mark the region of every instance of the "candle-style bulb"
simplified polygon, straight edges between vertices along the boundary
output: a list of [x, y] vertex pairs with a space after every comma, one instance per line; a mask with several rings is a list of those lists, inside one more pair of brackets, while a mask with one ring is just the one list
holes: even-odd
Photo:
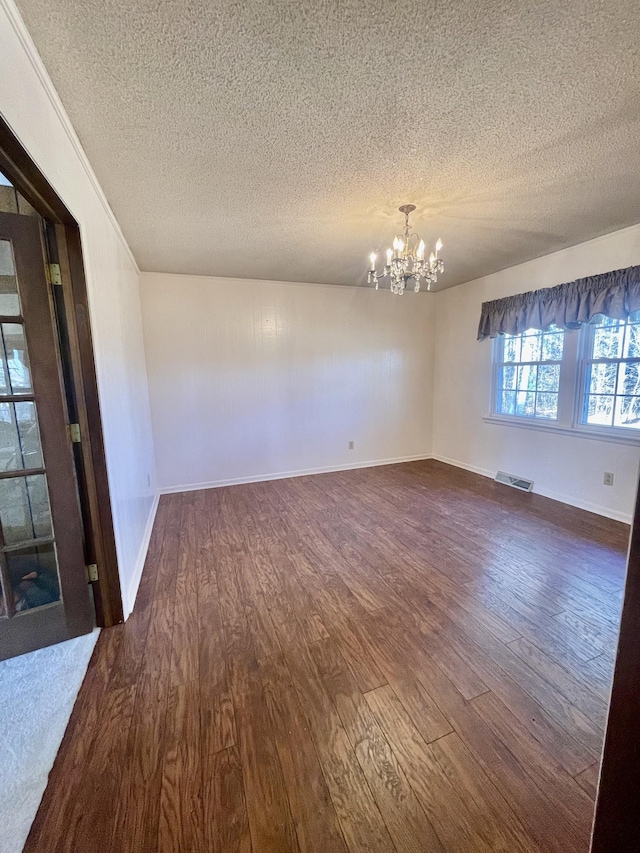
[[442, 249], [443, 245], [442, 240], [439, 238], [437, 242], [435, 247], [436, 251], [436, 253], [440, 251]]
[[390, 247], [386, 252], [387, 262], [387, 266], [391, 264], [392, 257], [393, 255], [393, 251]]
[[422, 260], [424, 258], [425, 244], [423, 240], [420, 240], [420, 242], [417, 249], [417, 258], [418, 260]]
[[372, 252], [369, 257], [370, 258], [371, 266], [371, 270], [374, 270], [375, 268], [376, 253]]
[[434, 263], [436, 259], [434, 253], [432, 252], [429, 259], [430, 264], [432, 264]]

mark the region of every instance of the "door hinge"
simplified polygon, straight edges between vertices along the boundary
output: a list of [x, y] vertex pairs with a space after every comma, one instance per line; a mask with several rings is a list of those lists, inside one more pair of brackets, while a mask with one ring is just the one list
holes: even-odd
[[72, 443], [80, 443], [81, 441], [80, 425], [77, 423], [73, 423], [68, 425], [69, 436]]
[[86, 574], [88, 583], [92, 583], [98, 581], [98, 564], [90, 564], [86, 566]]
[[50, 263], [46, 265], [47, 278], [50, 284], [57, 285], [62, 285], [61, 273], [59, 264]]

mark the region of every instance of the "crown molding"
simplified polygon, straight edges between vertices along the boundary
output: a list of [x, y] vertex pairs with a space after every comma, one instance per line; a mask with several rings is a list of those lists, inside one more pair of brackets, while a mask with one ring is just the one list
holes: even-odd
[[[126, 239], [83, 148], [79, 138], [73, 127], [59, 96], [22, 18], [13, 0], [0, 0], [0, 7], [5, 13], [10, 24], [26, 54], [46, 94], [61, 125], [65, 132], [92, 187], [115, 231], [126, 253], [138, 274], [140, 270]], [[20, 132], [7, 121], [17, 137], [21, 139]], [[69, 205], [70, 209], [73, 213], [73, 206]], [[64, 201], [64, 194], [60, 194]]]

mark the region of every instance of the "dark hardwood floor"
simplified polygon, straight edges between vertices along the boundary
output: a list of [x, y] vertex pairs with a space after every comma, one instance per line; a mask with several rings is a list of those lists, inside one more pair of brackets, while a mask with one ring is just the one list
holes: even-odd
[[166, 496], [162, 497], [135, 610], [127, 623], [102, 632], [25, 850], [33, 852], [176, 851], [355, 853], [424, 851], [530, 853], [587, 853], [623, 585], [628, 527], [431, 461]]

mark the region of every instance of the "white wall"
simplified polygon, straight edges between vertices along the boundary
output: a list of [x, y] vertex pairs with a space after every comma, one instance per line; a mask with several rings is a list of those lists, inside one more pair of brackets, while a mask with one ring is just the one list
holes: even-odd
[[[439, 293], [436, 297], [435, 367], [433, 413], [433, 453], [437, 458], [493, 476], [499, 469], [533, 479], [535, 492], [624, 521], [630, 521], [638, 475], [640, 447], [484, 422], [490, 407], [491, 342], [475, 340], [482, 302], [640, 263], [640, 224]], [[614, 487], [603, 486], [603, 471], [615, 472]]]
[[[145, 340], [159, 489], [179, 490], [205, 484], [218, 484], [430, 455], [433, 302], [430, 296], [409, 294], [401, 297], [359, 288], [142, 273], [141, 284]], [[348, 441], [355, 441], [355, 449], [349, 452]]]
[[[640, 454], [638, 447], [484, 423], [489, 406], [490, 344], [475, 342], [480, 302], [640, 262], [640, 225], [431, 296], [403, 297], [362, 289], [151, 274], [141, 274], [142, 315], [138, 269], [12, 1], [0, 0], [0, 111], [81, 225], [108, 467], [125, 610], [133, 605], [156, 503], [155, 459], [161, 489], [171, 490], [431, 455], [493, 476], [499, 468], [533, 478], [538, 492], [627, 521], [630, 516]], [[602, 486], [603, 470], [615, 472], [614, 488]], [[144, 322], [146, 365], [141, 331]]]
[[0, 112], [79, 223], [82, 236], [106, 454], [125, 613], [132, 607], [141, 571], [155, 503], [155, 472], [141, 322], [138, 270], [28, 34], [11, 0], [0, 0]]

